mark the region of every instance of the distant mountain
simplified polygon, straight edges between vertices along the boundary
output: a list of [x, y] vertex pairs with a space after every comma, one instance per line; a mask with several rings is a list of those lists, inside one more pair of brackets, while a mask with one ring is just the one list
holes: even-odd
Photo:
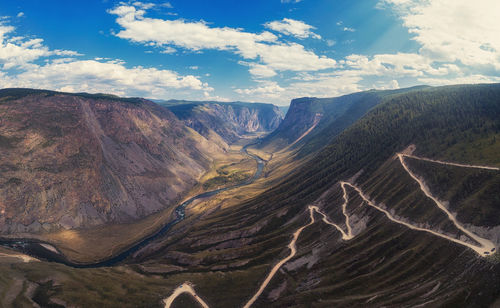
[[72, 94], [26, 89], [0, 89], [0, 229], [1, 233], [20, 232], [36, 232], [61, 228], [87, 227], [112, 222], [126, 222], [145, 216], [176, 203], [182, 195], [196, 184], [199, 178], [209, 167], [214, 156], [223, 152], [222, 148], [187, 127], [170, 111], [144, 99], [124, 99], [107, 95]]
[[237, 140], [243, 135], [250, 133], [266, 133], [275, 130], [280, 124], [283, 119], [284, 115], [278, 107], [271, 104], [255, 103], [232, 102], [190, 101], [170, 100], [168, 101], [156, 101], [161, 105], [166, 107], [188, 126], [192, 128], [205, 137], [210, 138], [214, 132], [223, 138], [225, 142], [231, 143]]

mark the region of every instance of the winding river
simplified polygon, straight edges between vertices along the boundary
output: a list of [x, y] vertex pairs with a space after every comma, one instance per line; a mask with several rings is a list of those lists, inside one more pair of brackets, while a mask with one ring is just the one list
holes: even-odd
[[176, 218], [164, 225], [161, 229], [146, 237], [127, 249], [116, 255], [107, 259], [94, 263], [87, 263], [87, 264], [72, 262], [47, 243], [36, 239], [0, 239], [0, 246], [11, 248], [36, 258], [47, 261], [60, 263], [75, 268], [91, 268], [108, 267], [116, 265], [154, 240], [162, 236], [170, 230], [175, 225], [181, 222], [185, 217], [185, 208], [195, 200], [210, 197], [231, 189], [251, 184], [256, 180], [261, 177], [263, 169], [266, 162], [254, 154], [248, 153], [247, 149], [252, 143], [243, 147], [241, 152], [257, 161], [257, 170], [251, 178], [239, 184], [228, 187], [202, 193], [195, 196], [187, 200], [178, 206], [175, 210]]

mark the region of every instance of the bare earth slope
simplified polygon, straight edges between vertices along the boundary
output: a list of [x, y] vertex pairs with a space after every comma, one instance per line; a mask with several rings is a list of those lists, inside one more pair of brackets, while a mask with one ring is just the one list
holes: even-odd
[[0, 233], [33, 232], [63, 228], [89, 227], [110, 222], [127, 222], [150, 214], [175, 203], [182, 194], [194, 186], [199, 178], [208, 168], [213, 156], [221, 152], [220, 148], [185, 126], [169, 111], [149, 101], [138, 99], [122, 100], [114, 97], [64, 94], [44, 91], [36, 91], [30, 94], [19, 90], [2, 90], [0, 97]]

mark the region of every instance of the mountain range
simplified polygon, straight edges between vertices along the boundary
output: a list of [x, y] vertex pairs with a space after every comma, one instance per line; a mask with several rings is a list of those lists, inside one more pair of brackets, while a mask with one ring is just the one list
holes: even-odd
[[[0, 90], [0, 244], [7, 248], [0, 248], [0, 296], [3, 306], [19, 305], [101, 307], [105, 306], [228, 307], [493, 307], [500, 303], [500, 181], [500, 83], [366, 91], [333, 98], [294, 98], [284, 118], [280, 108], [270, 104], [175, 101], [149, 101], [145, 99], [24, 89]], [[93, 266], [132, 247], [136, 247], [114, 266]], [[73, 263], [61, 264], [53, 255], [62, 255]], [[54, 254], [40, 253], [50, 249]]]

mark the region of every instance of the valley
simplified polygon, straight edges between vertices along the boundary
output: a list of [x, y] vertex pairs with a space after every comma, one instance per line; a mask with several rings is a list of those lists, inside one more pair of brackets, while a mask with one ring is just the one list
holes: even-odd
[[[134, 165], [143, 162], [141, 169], [131, 175], [106, 157], [90, 160], [103, 165], [68, 165], [64, 168], [52, 165], [55, 175], [84, 170], [101, 170], [108, 168], [121, 183], [121, 191], [133, 197], [127, 180], [160, 176], [155, 170], [146, 168], [146, 161], [167, 170], [176, 164], [183, 168], [179, 155], [187, 155], [200, 165], [200, 171], [191, 181], [183, 174], [188, 184], [173, 197], [157, 191], [157, 186], [141, 186], [149, 199], [172, 200], [159, 209], [141, 217], [111, 220], [102, 224], [43, 230], [27, 229], [2, 233], [3, 243], [12, 248], [0, 250], [0, 289], [17, 294], [13, 297], [0, 292], [5, 306], [32, 302], [45, 306], [197, 307], [370, 306], [452, 306], [458, 304], [486, 307], [498, 299], [500, 264], [497, 251], [500, 240], [499, 223], [496, 219], [500, 161], [495, 153], [497, 148], [500, 87], [493, 85], [416, 88], [363, 92], [332, 99], [305, 98], [294, 100], [281, 124], [267, 131], [259, 131], [255, 123], [271, 123], [275, 116], [258, 118], [261, 111], [272, 112], [273, 108], [243, 111], [241, 131], [230, 135], [227, 117], [222, 130], [218, 128], [219, 109], [211, 103], [179, 103], [182, 116], [170, 111], [177, 106], [175, 102], [166, 107], [143, 101], [123, 101], [119, 98], [86, 97], [44, 92], [6, 99], [0, 105], [17, 117], [24, 111], [17, 106], [40, 100], [41, 107], [52, 109], [51, 101], [77, 103], [67, 110], [86, 110], [85, 116], [72, 124], [64, 123], [62, 139], [76, 129], [81, 134], [98, 106], [103, 106], [124, 123], [136, 123], [128, 129], [140, 135], [113, 137], [116, 145]], [[18, 133], [30, 126], [19, 126], [16, 131], [0, 125], [0, 134], [10, 142], [3, 145], [1, 190], [6, 191], [0, 204], [9, 214], [0, 217], [5, 228], [15, 221], [11, 206], [16, 192], [34, 190], [19, 161], [8, 168], [12, 153], [21, 153], [28, 164], [47, 151], [65, 149], [61, 143], [43, 147]], [[151, 120], [160, 129], [168, 123], [176, 127], [179, 139], [171, 144], [163, 143], [144, 124]], [[38, 215], [34, 206], [22, 217], [34, 217], [42, 225], [50, 216]], [[99, 147], [108, 134], [100, 122], [102, 132], [92, 131], [100, 137], [89, 143]], [[182, 145], [199, 139], [204, 146], [193, 152]], [[178, 146], [169, 156], [158, 156], [154, 144], [160, 144], [162, 151]], [[141, 156], [129, 151], [141, 143]], [[138, 209], [142, 208], [141, 198], [133, 198]], [[63, 190], [68, 196], [79, 185]], [[120, 213], [116, 205], [106, 213]], [[162, 130], [169, 137], [172, 131]]]
[[[224, 163], [221, 168], [233, 167], [237, 174], [245, 172], [251, 174], [235, 179], [215, 176], [210, 172], [206, 172], [200, 180], [200, 184], [189, 191], [188, 198], [173, 210], [168, 211], [167, 215], [160, 213], [152, 227], [160, 230], [148, 229], [141, 233], [133, 229], [134, 235], [131, 242], [129, 237], [123, 242], [123, 234], [117, 239], [109, 239], [102, 233], [108, 233], [110, 228], [106, 226], [91, 236], [84, 233], [79, 235], [92, 240], [86, 245], [95, 247], [96, 241], [103, 243], [104, 249], [98, 250], [88, 259], [82, 259], [81, 253], [77, 251], [77, 255], [74, 254], [74, 249], [87, 250], [85, 246], [75, 247], [73, 243], [77, 234], [67, 235], [72, 230], [67, 230], [54, 234], [43, 234], [36, 237], [35, 242], [25, 238], [13, 237], [0, 241], [0, 245], [18, 249], [31, 255], [55, 262], [59, 262], [71, 267], [84, 268], [110, 266], [120, 262], [149, 242], [162, 235], [174, 225], [183, 220], [185, 216], [185, 208], [198, 199], [209, 198], [223, 191], [233, 188], [250, 184], [260, 177], [265, 163], [257, 155], [247, 153], [247, 145], [241, 147], [240, 153], [236, 152], [230, 152], [222, 158], [217, 158], [216, 166]], [[61, 250], [75, 259], [71, 260], [54, 249], [50, 244], [42, 242], [46, 239], [52, 243], [58, 243]], [[256, 162], [256, 167], [247, 164], [240, 166], [244, 156]], [[221, 177], [223, 182], [215, 186], [209, 183], [216, 183]], [[174, 214], [175, 218], [169, 221], [168, 216]], [[137, 227], [142, 228], [143, 222], [139, 222]], [[123, 227], [130, 230], [130, 223]], [[146, 218], [146, 223], [151, 224], [150, 219]], [[101, 258], [103, 254], [108, 254], [105, 258]], [[118, 231], [111, 229], [114, 234]], [[120, 228], [119, 224], [113, 228]]]
[[500, 25], [498, 0], [280, 0], [258, 1], [142, 0], [60, 1], [0, 1], [0, 308], [353, 308], [500, 308]]

